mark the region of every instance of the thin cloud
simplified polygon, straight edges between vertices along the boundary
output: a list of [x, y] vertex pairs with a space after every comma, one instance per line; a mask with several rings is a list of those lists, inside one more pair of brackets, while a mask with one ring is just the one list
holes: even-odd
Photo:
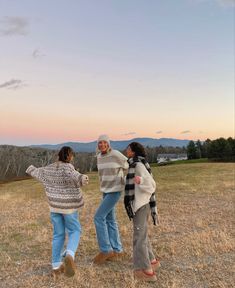
[[4, 36], [23, 35], [23, 36], [28, 34], [29, 24], [27, 19], [22, 17], [5, 17], [1, 20], [0, 21], [0, 35]]
[[162, 134], [164, 132], [160, 130], [155, 132], [157, 133], [155, 134]]
[[128, 136], [137, 134], [135, 133], [137, 132], [135, 132], [129, 132], [122, 135]]
[[0, 85], [0, 90], [1, 88], [12, 89], [18, 89], [23, 87], [27, 85], [25, 84], [24, 84], [22, 80], [16, 79], [12, 79], [10, 80], [5, 82], [1, 84]]
[[35, 59], [40, 58], [46, 56], [46, 55], [42, 53], [39, 49], [35, 49], [32, 54], [32, 57]]
[[181, 134], [187, 134], [192, 132], [189, 130], [184, 130], [186, 131], [182, 131]]

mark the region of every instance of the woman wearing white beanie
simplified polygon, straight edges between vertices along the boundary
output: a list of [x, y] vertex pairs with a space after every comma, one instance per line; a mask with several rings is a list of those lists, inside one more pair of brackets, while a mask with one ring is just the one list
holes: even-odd
[[127, 170], [129, 166], [128, 165], [127, 159], [121, 152], [111, 149], [109, 137], [106, 135], [100, 135], [97, 141], [97, 162], [100, 184], [100, 189], [103, 194], [103, 199], [99, 207], [96, 212], [94, 219], [98, 243], [100, 249], [100, 253], [96, 255], [93, 261], [96, 264], [101, 264], [111, 258], [121, 255], [123, 250], [120, 238], [115, 212], [115, 206], [118, 201], [125, 186], [124, 175], [123, 170]]

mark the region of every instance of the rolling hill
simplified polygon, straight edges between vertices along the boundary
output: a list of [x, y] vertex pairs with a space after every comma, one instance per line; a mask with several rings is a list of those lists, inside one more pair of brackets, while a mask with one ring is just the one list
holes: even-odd
[[[183, 140], [171, 138], [162, 138], [158, 139], [152, 138], [136, 138], [129, 140], [111, 141], [111, 146], [115, 149], [120, 150], [124, 150], [128, 145], [130, 143], [134, 141], [139, 142], [145, 146], [152, 147], [162, 146], [165, 147], [182, 147], [187, 146], [190, 140]], [[79, 142], [68, 142], [57, 144], [50, 144], [32, 145], [29, 147], [36, 147], [54, 150], [58, 150], [59, 149], [63, 146], [68, 146], [72, 147], [74, 151], [79, 152], [91, 152], [95, 151], [97, 143], [98, 142], [94, 141], [92, 142], [85, 143]]]

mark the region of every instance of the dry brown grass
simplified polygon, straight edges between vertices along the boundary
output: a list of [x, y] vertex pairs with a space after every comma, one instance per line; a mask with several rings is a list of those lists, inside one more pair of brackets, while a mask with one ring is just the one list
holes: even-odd
[[235, 168], [234, 164], [203, 163], [174, 166], [167, 166], [154, 168], [154, 172], [158, 185], [158, 205], [162, 223], [157, 228], [150, 225], [150, 234], [155, 252], [161, 259], [162, 266], [159, 271], [157, 284], [144, 284], [134, 281], [132, 274], [132, 266], [129, 260], [132, 254], [132, 226], [126, 215], [121, 200], [118, 206], [118, 218], [123, 243], [127, 256], [122, 262], [108, 263], [101, 267], [92, 265], [92, 259], [98, 251], [93, 220], [93, 216], [98, 205], [101, 197], [98, 187], [97, 173], [90, 174], [90, 185], [83, 191], [87, 206], [80, 211], [80, 220], [83, 228], [83, 232], [76, 260], [78, 270], [75, 278], [69, 279], [62, 276], [56, 283], [49, 275], [50, 271], [50, 261], [52, 229], [49, 220], [49, 212], [41, 184], [33, 180], [8, 183], [0, 185], [1, 232], [0, 237], [0, 288], [22, 287], [31, 288], [58, 287], [95, 287], [104, 288], [165, 287], [177, 288], [222, 287], [234, 287], [234, 264], [235, 260], [234, 245], [234, 202]]

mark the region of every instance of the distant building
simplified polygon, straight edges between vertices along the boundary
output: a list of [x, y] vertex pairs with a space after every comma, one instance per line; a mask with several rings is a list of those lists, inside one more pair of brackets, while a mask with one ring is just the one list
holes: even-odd
[[185, 153], [176, 154], [174, 153], [161, 153], [163, 154], [158, 154], [157, 158], [157, 162], [159, 163], [169, 161], [186, 160], [187, 160], [187, 154]]

